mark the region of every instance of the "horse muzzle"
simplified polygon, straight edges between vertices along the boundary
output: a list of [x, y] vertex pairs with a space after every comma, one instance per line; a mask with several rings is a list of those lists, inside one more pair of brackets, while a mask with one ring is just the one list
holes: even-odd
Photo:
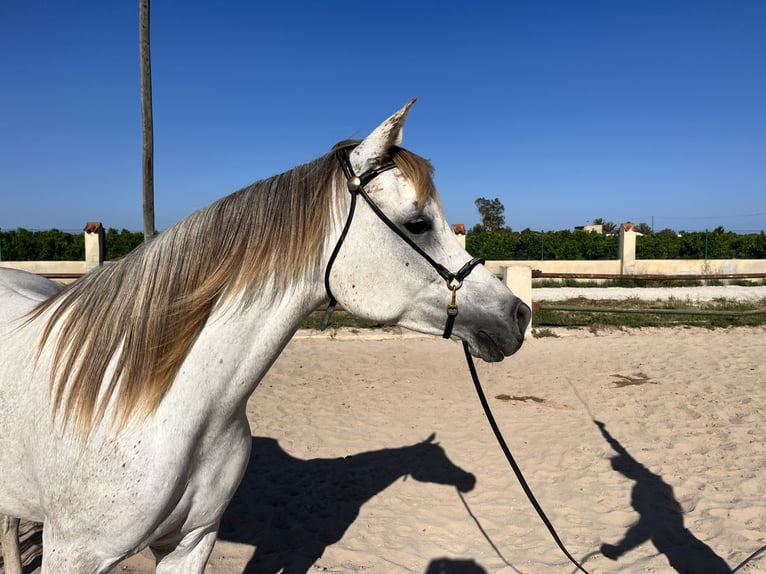
[[475, 332], [462, 336], [458, 332], [458, 336], [466, 342], [472, 355], [482, 359], [487, 362], [498, 362], [518, 351], [522, 346], [526, 330], [531, 320], [531, 308], [515, 296], [509, 313], [502, 318], [505, 320], [497, 320], [478, 328]]

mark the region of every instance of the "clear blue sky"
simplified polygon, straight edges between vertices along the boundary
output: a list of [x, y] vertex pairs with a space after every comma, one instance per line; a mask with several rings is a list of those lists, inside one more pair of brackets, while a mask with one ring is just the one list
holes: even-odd
[[[229, 2], [153, 1], [151, 18], [155, 135], [156, 226], [162, 230], [202, 206], [245, 185], [317, 157], [342, 138], [361, 137], [415, 95], [418, 99], [405, 130], [404, 146], [432, 160], [448, 221], [473, 225], [480, 220], [473, 201], [478, 197], [501, 198], [508, 223], [513, 229], [568, 229], [600, 217], [613, 221], [654, 222], [655, 229], [696, 230], [719, 226], [738, 231], [766, 230], [766, 3], [762, 0], [597, 0], [455, 1], [443, 0]], [[0, 3], [0, 228], [78, 230], [87, 220], [101, 220], [108, 227], [141, 230], [141, 131], [138, 44], [138, 2], [5, 0]]]

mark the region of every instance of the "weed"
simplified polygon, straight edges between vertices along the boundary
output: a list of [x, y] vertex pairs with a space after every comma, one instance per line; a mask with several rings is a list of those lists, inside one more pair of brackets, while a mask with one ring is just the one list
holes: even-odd
[[540, 329], [532, 329], [531, 333], [534, 338], [540, 338], [551, 337], [556, 338], [559, 336], [555, 332], [548, 328], [544, 328]]
[[589, 328], [594, 334], [603, 329], [627, 327], [636, 328], [646, 327], [693, 326], [712, 328], [723, 328], [735, 326], [766, 326], [766, 300], [755, 302], [732, 301], [723, 299], [707, 302], [702, 302], [673, 299], [661, 301], [648, 301], [637, 299], [631, 299], [624, 301], [608, 300], [590, 301], [579, 298], [553, 304], [542, 303], [540, 309], [533, 314], [533, 327], [538, 328], [545, 326], [576, 326]]

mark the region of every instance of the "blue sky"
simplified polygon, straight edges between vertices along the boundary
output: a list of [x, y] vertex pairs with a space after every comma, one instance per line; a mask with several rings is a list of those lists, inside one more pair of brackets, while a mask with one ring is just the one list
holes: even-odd
[[[363, 136], [412, 97], [418, 97], [405, 130], [404, 146], [432, 160], [448, 221], [473, 225], [479, 221], [474, 199], [500, 197], [512, 229], [568, 229], [597, 219], [654, 223], [656, 229], [694, 230], [717, 227], [746, 232], [766, 230], [766, 2], [759, 0], [666, 0], [390, 1], [176, 2], [154, 0], [151, 31], [154, 99], [156, 224], [162, 230], [197, 209], [241, 187], [317, 157], [341, 139]], [[2, 0], [0, 7], [0, 49], [3, 77], [0, 89], [0, 228], [79, 230], [87, 220], [100, 220], [108, 227], [141, 230], [141, 142], [137, 2]]]

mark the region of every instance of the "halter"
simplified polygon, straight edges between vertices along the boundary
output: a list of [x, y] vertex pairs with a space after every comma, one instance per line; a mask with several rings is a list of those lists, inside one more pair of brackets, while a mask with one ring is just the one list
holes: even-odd
[[355, 211], [357, 196], [361, 196], [377, 216], [397, 235], [431, 265], [444, 280], [451, 292], [451, 300], [447, 307], [447, 319], [442, 337], [447, 339], [451, 336], [455, 320], [459, 312], [456, 300], [456, 292], [462, 287], [463, 281], [473, 270], [477, 265], [485, 263], [483, 258], [473, 258], [454, 274], [431, 257], [386, 216], [370, 197], [364, 187], [377, 176], [396, 167], [395, 163], [390, 160], [377, 167], [371, 168], [359, 176], [355, 174], [349, 159], [349, 152], [353, 147], [344, 147], [337, 150], [336, 154], [347, 181], [347, 188], [351, 195], [351, 201], [347, 220], [328, 262], [325, 272], [325, 287], [329, 300], [329, 305], [320, 326], [321, 331], [326, 329], [337, 302], [330, 287], [330, 275], [332, 267], [349, 230]]

